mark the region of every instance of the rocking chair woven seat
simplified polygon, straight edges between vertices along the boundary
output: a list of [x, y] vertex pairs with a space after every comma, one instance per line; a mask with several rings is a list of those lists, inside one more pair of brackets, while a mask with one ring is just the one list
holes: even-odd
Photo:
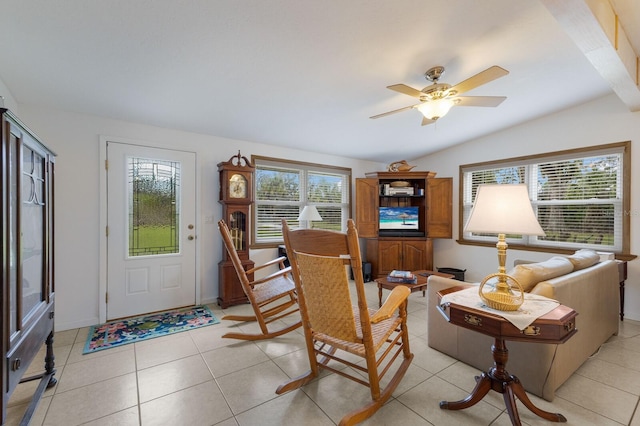
[[[410, 348], [406, 322], [407, 314], [407, 299], [410, 293], [409, 288], [404, 286], [395, 287], [381, 308], [377, 310], [367, 308], [362, 270], [362, 263], [357, 233], [354, 222], [349, 219], [347, 233], [323, 230], [307, 229], [290, 230], [283, 220], [283, 234], [296, 286], [310, 367], [310, 371], [279, 386], [275, 393], [280, 394], [302, 387], [318, 376], [320, 369], [325, 369], [369, 387], [372, 401], [363, 407], [359, 407], [345, 415], [339, 425], [353, 425], [370, 417], [389, 399], [406, 372], [413, 358]], [[355, 306], [352, 302], [347, 266], [352, 267], [355, 284]], [[331, 365], [330, 361], [341, 363], [364, 374], [349, 373], [350, 369], [337, 368]], [[380, 383], [386, 373], [394, 374], [383, 389]], [[353, 362], [353, 355], [363, 358], [365, 364]], [[390, 368], [397, 363], [397, 369]]]
[[[224, 315], [221, 320], [228, 320], [246, 322], [257, 322], [261, 332], [257, 334], [230, 332], [221, 337], [226, 338], [232, 338], [244, 340], [260, 340], [267, 339], [282, 335], [301, 327], [301, 321], [275, 328], [273, 323], [285, 317], [299, 312], [296, 293], [295, 284], [291, 277], [291, 268], [284, 265], [285, 257], [280, 257], [250, 269], [245, 270], [234, 246], [231, 233], [225, 222], [221, 219], [218, 223], [225, 247], [229, 254], [244, 292], [253, 309], [254, 315]], [[255, 272], [276, 265], [280, 265], [278, 270], [262, 278], [252, 280], [248, 278]]]

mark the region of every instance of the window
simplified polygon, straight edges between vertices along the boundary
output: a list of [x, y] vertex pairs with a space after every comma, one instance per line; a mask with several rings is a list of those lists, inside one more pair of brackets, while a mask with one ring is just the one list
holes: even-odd
[[460, 166], [461, 191], [460, 196], [460, 227], [461, 243], [479, 244], [483, 242], [495, 244], [496, 236], [472, 234], [463, 230], [471, 210], [479, 184], [527, 184], [533, 208], [546, 236], [532, 236], [506, 235], [510, 246], [560, 252], [586, 248], [629, 255], [630, 193], [630, 141], [566, 151]]
[[[255, 176], [255, 196], [253, 244], [282, 244], [281, 220], [285, 218], [292, 227], [310, 227], [343, 231], [346, 227], [346, 222], [350, 215], [350, 195], [351, 169], [308, 163], [304, 163], [257, 156], [253, 156], [252, 161], [256, 167]], [[306, 205], [312, 205], [316, 207], [323, 221], [297, 221], [299, 214]]]

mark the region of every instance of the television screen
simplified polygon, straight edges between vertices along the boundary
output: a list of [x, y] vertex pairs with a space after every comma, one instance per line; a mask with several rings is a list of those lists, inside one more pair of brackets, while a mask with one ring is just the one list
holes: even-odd
[[419, 230], [419, 207], [379, 207], [379, 229], [384, 230]]

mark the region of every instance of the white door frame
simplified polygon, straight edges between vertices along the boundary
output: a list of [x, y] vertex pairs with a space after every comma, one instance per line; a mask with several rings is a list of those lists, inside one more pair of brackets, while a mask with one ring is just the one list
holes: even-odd
[[[105, 166], [107, 158], [107, 142], [112, 142], [133, 145], [137, 145], [161, 149], [167, 149], [181, 151], [173, 146], [164, 146], [160, 144], [147, 141], [135, 140], [119, 137], [112, 137], [100, 135], [100, 152], [99, 159], [100, 181], [99, 247], [100, 258], [99, 273], [98, 301], [99, 311], [99, 322], [102, 323], [106, 322], [107, 310], [106, 295], [107, 291], [107, 238], [106, 234], [107, 224], [107, 175]], [[195, 271], [196, 288], [195, 303], [200, 305], [201, 301], [201, 269], [200, 265], [201, 259], [201, 238], [196, 238]], [[196, 195], [196, 230], [202, 229], [200, 209], [201, 179], [199, 171], [200, 167], [198, 155], [195, 152], [196, 156], [195, 191]]]

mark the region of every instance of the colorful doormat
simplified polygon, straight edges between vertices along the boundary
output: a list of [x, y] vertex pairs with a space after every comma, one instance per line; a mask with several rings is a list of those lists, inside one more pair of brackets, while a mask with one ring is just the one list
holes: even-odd
[[90, 353], [143, 340], [159, 337], [200, 327], [216, 324], [220, 322], [207, 306], [195, 306], [197, 307], [186, 308], [133, 318], [92, 326], [89, 331], [83, 354]]

